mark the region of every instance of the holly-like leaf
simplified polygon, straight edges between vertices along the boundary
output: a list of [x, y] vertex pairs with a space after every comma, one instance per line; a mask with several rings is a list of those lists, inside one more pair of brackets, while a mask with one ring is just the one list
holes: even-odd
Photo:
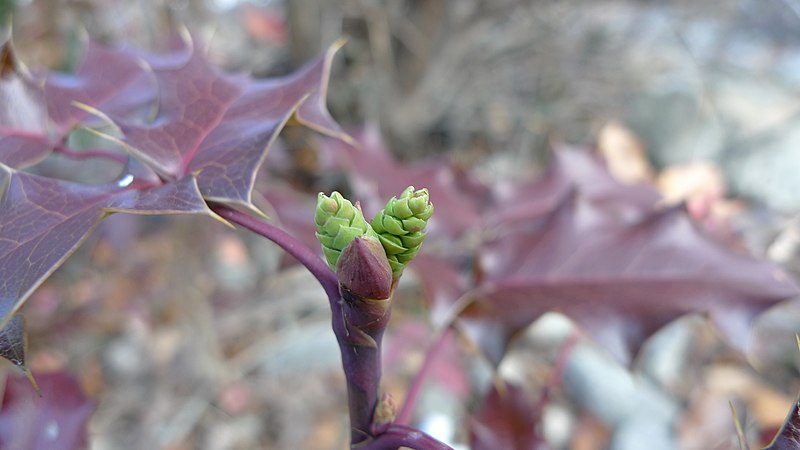
[[40, 78], [32, 75], [25, 69], [17, 58], [10, 41], [6, 41], [0, 48], [0, 96], [3, 100], [0, 110], [0, 162], [13, 168], [23, 168], [41, 161], [58, 145], [62, 145], [68, 133], [87, 113], [75, 105], [81, 103], [96, 108], [107, 107], [112, 110], [129, 112], [134, 106], [139, 107], [154, 100], [153, 82], [145, 68], [140, 64], [135, 52], [125, 48], [109, 49], [89, 40], [84, 58], [75, 74], [52, 73]]
[[518, 450], [542, 450], [548, 448], [539, 431], [541, 412], [536, 410], [521, 388], [511, 383], [506, 382], [500, 387], [493, 385], [484, 396], [478, 409], [469, 421], [469, 432], [471, 448], [475, 450], [493, 450], [497, 449]]
[[[498, 200], [498, 206], [488, 209], [484, 223], [492, 225], [482, 231], [483, 241], [474, 249], [475, 271], [468, 256], [461, 254], [448, 255], [447, 260], [420, 260], [420, 275], [427, 292], [432, 294], [434, 314], [442, 319], [467, 304], [460, 314], [462, 329], [473, 338], [490, 360], [499, 365], [509, 340], [520, 330], [548, 311], [560, 311], [573, 319], [621, 360], [628, 361], [650, 335], [665, 324], [685, 314], [706, 314], [735, 347], [744, 348], [753, 316], [778, 302], [799, 294], [798, 286], [777, 266], [730, 249], [696, 226], [681, 207], [659, 208], [657, 195], [651, 187], [622, 185], [612, 179], [602, 164], [591, 156], [562, 151], [556, 153], [553, 164], [540, 180], [521, 184]], [[471, 284], [459, 289], [454, 281], [472, 272]]]
[[763, 450], [795, 450], [800, 448], [800, 400], [796, 400], [784, 423], [780, 430], [772, 442]]
[[661, 199], [660, 194], [653, 186], [645, 184], [623, 184], [616, 180], [610, 173], [603, 160], [593, 153], [572, 148], [562, 147], [555, 150], [551, 167], [570, 183], [583, 196], [609, 212], [623, 217], [632, 210], [643, 212], [651, 211]]
[[246, 76], [227, 74], [209, 64], [199, 50], [191, 50], [186, 61], [176, 65], [174, 59], [152, 59], [151, 64], [159, 89], [159, 113], [153, 122], [142, 124], [111, 114], [124, 136], [123, 141], [131, 153], [166, 179], [175, 180], [196, 172], [200, 190], [206, 199], [255, 209], [252, 203], [252, 191], [256, 175], [270, 147], [285, 124], [293, 117], [299, 123], [340, 138], [345, 136], [329, 115], [323, 102], [332, 58], [338, 46], [332, 46], [326, 54], [291, 75], [279, 79], [253, 80]]
[[95, 407], [95, 403], [86, 397], [76, 379], [64, 371], [37, 375], [41, 389], [41, 396], [33, 389], [24, 377], [11, 374], [7, 379], [0, 411], [0, 448], [12, 450], [47, 450], [51, 449], [68, 450], [78, 450], [87, 448], [87, 423]]
[[189, 176], [170, 184], [155, 185], [139, 180], [126, 170], [114, 183], [92, 186], [43, 177], [0, 166], [0, 277], [0, 315], [5, 325], [38, 285], [69, 257], [85, 239], [100, 219], [113, 212], [125, 212], [141, 214], [212, 214], [198, 191], [195, 177]]
[[633, 186], [621, 184], [613, 178], [599, 158], [588, 152], [562, 148], [553, 153], [552, 160], [542, 176], [510, 187], [503, 185], [494, 188], [494, 198], [486, 213], [491, 227], [508, 227], [526, 223], [546, 216], [556, 210], [571, 193], [576, 192], [607, 211], [629, 219], [645, 214], [653, 209], [660, 200], [660, 194], [651, 186], [642, 184]]
[[[256, 81], [245, 75], [229, 75], [210, 65], [188, 40], [182, 40], [166, 54], [150, 54], [131, 48], [110, 49], [89, 41], [84, 59], [74, 74], [30, 75], [18, 61], [9, 42], [0, 47], [0, 94], [4, 101], [0, 109], [0, 295], [0, 327], [7, 342], [2, 348], [15, 363], [25, 335], [9, 323], [35, 288], [73, 253], [102, 218], [113, 212], [148, 214], [212, 214], [205, 201], [211, 200], [252, 208], [251, 193], [256, 174], [278, 133], [290, 119], [333, 136], [346, 138], [329, 114], [324, 103], [331, 60], [338, 46], [297, 72], [281, 78]], [[43, 177], [20, 171], [44, 158], [55, 148], [70, 156], [76, 153], [64, 150], [67, 135], [74, 127], [94, 125], [103, 114], [87, 114], [98, 111], [114, 119], [124, 133], [124, 143], [131, 154], [147, 167], [133, 161], [113, 183], [92, 186]], [[92, 149], [92, 155], [105, 155], [106, 149]]]
[[758, 313], [779, 301], [798, 294], [798, 287], [777, 266], [728, 249], [696, 227], [681, 208], [657, 210], [642, 219], [632, 223], [621, 220], [591, 202], [573, 196], [551, 215], [543, 227], [508, 233], [484, 245], [480, 251], [480, 265], [484, 278], [474, 294], [478, 302], [467, 313], [471, 318], [477, 315], [500, 319], [512, 327], [525, 326], [547, 311], [561, 311], [578, 322], [622, 360], [626, 360], [650, 334], [673, 319], [688, 313], [707, 313], [727, 338], [740, 348], [744, 346], [750, 321]]
[[[89, 40], [83, 60], [74, 74], [58, 73], [51, 73], [47, 75], [44, 87], [44, 97], [49, 118], [59, 135], [63, 135], [88, 114], [84, 109], [76, 107], [76, 102], [96, 108], [106, 109], [107, 103], [113, 101], [115, 105], [132, 102], [126, 98], [141, 92], [148, 92], [148, 101], [153, 99], [154, 88], [152, 78], [137, 57], [135, 50], [124, 47], [112, 49]], [[127, 88], [135, 82], [146, 81], [146, 86], [135, 86], [136, 90]]]

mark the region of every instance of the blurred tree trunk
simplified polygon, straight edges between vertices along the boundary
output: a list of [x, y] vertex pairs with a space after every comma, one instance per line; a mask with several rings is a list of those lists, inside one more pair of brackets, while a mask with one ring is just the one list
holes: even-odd
[[322, 11], [324, 0], [288, 0], [287, 5], [287, 13], [292, 63], [294, 67], [298, 67], [318, 55], [322, 49]]

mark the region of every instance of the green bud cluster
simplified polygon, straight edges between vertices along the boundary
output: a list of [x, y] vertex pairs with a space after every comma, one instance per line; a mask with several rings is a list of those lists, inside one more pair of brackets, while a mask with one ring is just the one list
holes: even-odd
[[317, 228], [316, 237], [322, 245], [322, 249], [327, 262], [332, 269], [336, 271], [336, 264], [341, 253], [354, 238], [365, 235], [377, 237], [374, 231], [366, 221], [360, 209], [344, 198], [337, 192], [333, 192], [329, 197], [320, 192], [315, 213], [315, 223]]
[[434, 209], [429, 200], [429, 194], [427, 189], [415, 190], [413, 186], [409, 186], [401, 194], [399, 198], [393, 197], [371, 222], [372, 227], [378, 235], [386, 253], [395, 278], [399, 277], [402, 272], [409, 262], [417, 255], [426, 234], [424, 230]]
[[322, 245], [323, 252], [330, 267], [335, 270], [337, 263], [343, 251], [354, 238], [361, 236], [371, 237], [379, 240], [389, 262], [394, 280], [399, 277], [407, 265], [418, 253], [425, 236], [424, 230], [433, 212], [433, 206], [430, 202], [427, 189], [416, 190], [410, 185], [399, 197], [393, 197], [375, 217], [370, 224], [366, 222], [359, 207], [355, 206], [337, 192], [333, 192], [330, 197], [320, 193], [318, 197], [315, 219], [317, 230], [316, 236]]

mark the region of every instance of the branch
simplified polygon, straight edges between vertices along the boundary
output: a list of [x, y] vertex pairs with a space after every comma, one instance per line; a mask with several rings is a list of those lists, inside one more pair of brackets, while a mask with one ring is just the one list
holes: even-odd
[[454, 450], [449, 445], [445, 444], [426, 434], [416, 429], [404, 425], [392, 424], [386, 431], [375, 438], [375, 439], [358, 446], [354, 447], [354, 450], [396, 450], [401, 447], [406, 447], [417, 450]]
[[210, 208], [220, 216], [228, 220], [252, 231], [270, 240], [276, 244], [306, 267], [317, 279], [327, 294], [332, 305], [339, 301], [338, 282], [335, 275], [318, 255], [294, 237], [283, 230], [251, 215], [244, 213], [222, 204], [211, 203]]

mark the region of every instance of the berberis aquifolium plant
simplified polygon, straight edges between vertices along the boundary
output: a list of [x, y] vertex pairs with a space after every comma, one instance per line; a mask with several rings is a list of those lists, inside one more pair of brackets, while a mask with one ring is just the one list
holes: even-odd
[[[396, 281], [421, 244], [424, 226], [432, 211], [426, 190], [410, 190], [390, 201], [381, 217], [381, 234], [375, 232], [355, 206], [335, 192], [332, 197], [321, 196], [317, 211], [318, 236], [330, 268], [315, 252], [284, 231], [259, 217], [251, 199], [256, 175], [279, 132], [290, 121], [341, 139], [349, 139], [328, 115], [324, 97], [331, 60], [338, 46], [298, 71], [280, 79], [258, 80], [240, 75], [227, 75], [209, 64], [188, 36], [180, 47], [167, 54], [154, 55], [132, 48], [109, 49], [90, 41], [83, 63], [73, 75], [30, 73], [18, 60], [9, 40], [0, 47], [0, 211], [0, 326], [0, 354], [21, 368], [36, 387], [25, 361], [25, 325], [18, 311], [31, 294], [86, 238], [98, 222], [113, 213], [206, 215], [250, 229], [277, 243], [310, 270], [329, 295], [333, 328], [342, 349], [343, 368], [347, 379], [351, 422], [351, 446], [363, 449], [387, 449], [402, 446], [420, 449], [445, 449], [449, 447], [413, 428], [393, 422], [390, 397], [379, 400], [381, 338], [390, 317], [390, 300]], [[102, 184], [87, 184], [36, 175], [36, 165], [54, 154], [79, 160], [97, 158], [118, 162], [120, 171], [115, 180]], [[84, 412], [58, 433], [54, 445], [61, 449], [82, 448], [86, 443], [85, 427], [88, 416]], [[4, 429], [0, 436], [1, 447], [28, 448], [40, 439], [44, 430], [32, 430], [30, 421], [21, 430]], [[108, 148], [72, 149], [70, 134], [81, 127], [105, 136]], [[53, 395], [49, 376], [42, 395]], [[25, 421], [29, 419], [2, 416], [6, 420]]]
[[[339, 344], [348, 397], [351, 448], [365, 450], [408, 448], [430, 450], [451, 448], [408, 425], [423, 383], [456, 329], [497, 370], [514, 336], [547, 312], [557, 310], [572, 319], [622, 361], [627, 363], [652, 333], [683, 314], [704, 312], [732, 344], [741, 344], [753, 315], [799, 292], [797, 285], [774, 265], [730, 249], [697, 228], [681, 207], [663, 208], [653, 188], [618, 184], [598, 160], [584, 153], [557, 151], [546, 174], [533, 181], [492, 187], [440, 160], [413, 166], [397, 164], [373, 136], [344, 133], [325, 108], [328, 76], [337, 44], [311, 63], [284, 78], [261, 80], [223, 72], [206, 61], [203, 50], [186, 37], [168, 53], [155, 54], [128, 47], [111, 49], [90, 41], [83, 61], [72, 74], [26, 70], [8, 41], [0, 47], [0, 352], [32, 378], [26, 363], [23, 306], [33, 293], [84, 241], [101, 219], [116, 213], [197, 215], [243, 227], [276, 243], [314, 275], [328, 296], [333, 331]], [[374, 216], [369, 222], [360, 207], [336, 192], [319, 195], [313, 219], [280, 227], [265, 219], [252, 199], [257, 178], [268, 151], [286, 125], [303, 125], [329, 137], [322, 149], [336, 155], [335, 170], [346, 172], [355, 195]], [[10, 377], [0, 413], [0, 448], [84, 448], [87, 444], [86, 424], [93, 408], [74, 380], [42, 375], [39, 379], [43, 402], [27, 410], [21, 384]], [[571, 344], [565, 344], [538, 401], [530, 400], [521, 386], [497, 374], [479, 390], [478, 406], [463, 426], [473, 450], [549, 448], [541, 432], [541, 414], [552, 386], [559, 381]], [[400, 407], [380, 389], [382, 340], [391, 316], [392, 296], [401, 276], [409, 267], [416, 270], [438, 331]], [[60, 159], [111, 161], [117, 172], [100, 183], [64, 180], [41, 167]], [[793, 413], [771, 449], [791, 448]], [[76, 132], [85, 129], [103, 137], [88, 147], [77, 145]], [[437, 253], [419, 253], [424, 238]], [[430, 198], [436, 198], [436, 216]]]

